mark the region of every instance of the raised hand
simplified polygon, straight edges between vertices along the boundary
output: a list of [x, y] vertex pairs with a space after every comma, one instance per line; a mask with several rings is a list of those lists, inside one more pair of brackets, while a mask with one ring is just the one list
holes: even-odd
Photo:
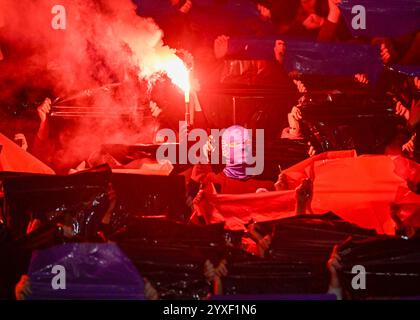
[[21, 146], [21, 147], [25, 152], [28, 149], [28, 145], [27, 140], [24, 134], [23, 133], [22, 133], [15, 134], [14, 139], [14, 140], [17, 144]]
[[276, 40], [274, 48], [274, 52], [275, 58], [279, 63], [282, 63], [283, 62], [286, 48], [285, 43], [283, 40]]
[[397, 101], [395, 109], [395, 113], [400, 116], [404, 117], [407, 121], [409, 119], [410, 115], [410, 111], [399, 101]]
[[281, 172], [278, 177], [278, 179], [276, 183], [275, 182], [275, 187], [276, 191], [279, 191], [288, 190], [288, 183], [287, 176], [282, 172]]
[[147, 278], [144, 278], [144, 295], [146, 300], [157, 300], [159, 299], [159, 295], [156, 289], [155, 289]]
[[313, 194], [313, 184], [312, 180], [308, 178], [308, 179], [303, 180], [301, 185], [296, 188], [296, 199], [297, 205], [296, 210], [296, 214], [305, 214], [306, 212], [307, 211], [312, 212], [311, 205]]
[[327, 267], [330, 272], [336, 274], [337, 272], [338, 271], [342, 269], [341, 258], [339, 254], [338, 253], [338, 247], [336, 246], [334, 246], [333, 250], [329, 259], [327, 263]]
[[229, 37], [225, 35], [221, 35], [215, 39], [214, 44], [214, 53], [216, 58], [219, 59], [225, 57], [228, 51], [228, 47]]
[[51, 110], [51, 100], [48, 98], [46, 98], [42, 104], [37, 107], [37, 109], [38, 115], [41, 121], [41, 123], [45, 122], [47, 118], [47, 114], [49, 114]]
[[357, 74], [354, 76], [355, 80], [356, 81], [364, 85], [370, 84], [369, 83], [369, 79], [368, 79], [366, 74]]
[[298, 121], [302, 119], [302, 114], [300, 109], [298, 108], [300, 107], [294, 106], [291, 111], [291, 113], [294, 119], [298, 120]]
[[340, 15], [340, 10], [338, 6], [342, 1], [340, 0], [329, 0], [328, 2], [329, 6], [329, 10], [328, 19], [329, 21], [334, 23], [338, 23]]
[[293, 81], [297, 88], [300, 94], [301, 93], [306, 93], [307, 91], [307, 89], [303, 82], [300, 80], [298, 80], [294, 79]]
[[31, 287], [30, 278], [26, 275], [22, 275], [20, 281], [16, 284], [15, 289], [15, 294], [16, 300], [25, 300], [32, 294]]
[[420, 90], [420, 79], [419, 77], [415, 77], [414, 80], [414, 84], [417, 90]]
[[415, 144], [416, 134], [414, 134], [407, 143], [405, 143], [402, 147], [402, 151], [408, 152], [409, 153], [413, 153], [415, 149]]
[[318, 14], [311, 13], [302, 23], [302, 25], [308, 30], [318, 29], [324, 24], [325, 20], [323, 17], [316, 15]]
[[385, 44], [386, 43], [382, 43], [380, 49], [381, 59], [383, 63], [387, 64], [391, 59], [391, 55], [389, 50]]
[[257, 6], [258, 13], [259, 12], [262, 19], [265, 20], [270, 20], [272, 16], [270, 9], [263, 5], [259, 4]]
[[180, 12], [185, 14], [189, 12], [191, 9], [193, 4], [191, 0], [187, 0], [184, 4], [179, 10]]

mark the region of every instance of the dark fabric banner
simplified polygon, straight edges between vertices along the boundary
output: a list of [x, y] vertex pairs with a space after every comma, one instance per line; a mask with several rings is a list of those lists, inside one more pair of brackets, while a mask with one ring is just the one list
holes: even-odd
[[[116, 244], [82, 243], [70, 243], [35, 252], [34, 251], [29, 270], [32, 294], [29, 299], [33, 300], [40, 299], [120, 299], [140, 300], [144, 299], [144, 286], [143, 281], [133, 264], [119, 248]], [[62, 279], [65, 279], [65, 288], [54, 288], [53, 283], [63, 284]], [[61, 281], [54, 280], [54, 277], [59, 277]]]
[[393, 65], [389, 66], [389, 68], [390, 70], [402, 75], [414, 77], [419, 77], [420, 75], [420, 66], [408, 65]]
[[[289, 72], [296, 71], [301, 74], [310, 75], [354, 75], [358, 73], [366, 73], [372, 81], [377, 78], [383, 67], [380, 59], [379, 48], [378, 46], [344, 43], [321, 43], [289, 39], [284, 39], [286, 48], [284, 63], [285, 70]], [[227, 58], [230, 59], [253, 60], [273, 60], [275, 39], [271, 38], [258, 39], [246, 38], [231, 38], [229, 42]]]

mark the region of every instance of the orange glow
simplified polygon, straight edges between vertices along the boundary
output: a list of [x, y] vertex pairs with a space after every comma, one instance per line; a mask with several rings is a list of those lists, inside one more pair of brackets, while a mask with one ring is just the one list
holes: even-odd
[[165, 72], [174, 84], [184, 91], [185, 95], [185, 102], [189, 102], [190, 85], [189, 76], [189, 72], [183, 61], [176, 55], [171, 55], [173, 56], [168, 57], [160, 62], [160, 67], [163, 72]]
[[138, 63], [140, 70], [139, 77], [148, 80], [152, 83], [162, 75], [163, 73], [167, 75], [173, 83], [183, 91], [185, 95], [185, 102], [188, 103], [190, 99], [190, 86], [189, 71], [183, 60], [176, 55], [176, 51], [167, 46], [157, 47], [145, 58], [144, 58], [139, 55], [134, 57], [135, 62]]

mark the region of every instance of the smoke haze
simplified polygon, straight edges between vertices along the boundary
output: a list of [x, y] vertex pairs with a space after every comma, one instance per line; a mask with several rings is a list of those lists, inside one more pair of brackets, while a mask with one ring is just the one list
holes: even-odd
[[[106, 84], [123, 82], [128, 84], [120, 94], [114, 96], [104, 95], [88, 100], [93, 105], [113, 112], [119, 108], [125, 113], [134, 111], [145, 97], [150, 86], [163, 72], [162, 60], [178, 59], [174, 51], [162, 42], [163, 33], [152, 19], [140, 17], [135, 12], [136, 6], [129, 0], [23, 0], [0, 0], [0, 44], [5, 58], [0, 65], [1, 96], [7, 98], [22, 89], [29, 92], [31, 88], [47, 88], [56, 97], [65, 97], [72, 93], [89, 88], [97, 88]], [[133, 143], [137, 139], [142, 139], [147, 135], [149, 128], [141, 132], [128, 130], [129, 124], [121, 131], [121, 121], [97, 120], [86, 119], [79, 123], [78, 127], [72, 129], [72, 134], [66, 134], [66, 157], [85, 155], [102, 143]], [[66, 30], [53, 30], [51, 22], [55, 15], [50, 11], [58, 3], [66, 9]], [[105, 126], [106, 132], [97, 131]], [[29, 101], [33, 97], [26, 96]], [[94, 130], [97, 135], [91, 135]]]

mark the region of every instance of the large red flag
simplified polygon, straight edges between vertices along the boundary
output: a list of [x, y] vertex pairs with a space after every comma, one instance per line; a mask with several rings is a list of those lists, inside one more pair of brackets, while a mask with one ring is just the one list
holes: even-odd
[[216, 194], [211, 185], [208, 185], [200, 201], [195, 203], [195, 210], [197, 214], [203, 217], [207, 223], [212, 223], [225, 222], [227, 229], [236, 230], [244, 229], [244, 225], [248, 223], [251, 219], [255, 221], [265, 221], [293, 216], [295, 213], [295, 190], [239, 194]]
[[348, 153], [339, 151], [334, 153], [321, 154], [318, 158], [308, 159], [304, 168], [301, 163], [284, 171], [290, 181], [294, 181], [295, 177], [311, 177], [314, 181], [314, 192], [312, 206], [314, 212], [332, 211], [345, 220], [366, 228], [374, 228], [378, 233], [395, 234], [394, 225], [390, 213], [390, 204], [398, 201], [398, 195], [404, 190], [406, 196], [410, 195], [410, 207], [406, 206], [406, 213], [409, 217], [420, 204], [419, 196], [410, 191], [407, 185], [407, 179], [418, 177], [419, 173], [419, 166], [403, 158], [380, 155], [365, 155], [357, 157]]
[[236, 195], [227, 194], [217, 195], [207, 190], [204, 196], [197, 206], [199, 212], [205, 217], [208, 223], [224, 221], [229, 229], [239, 229], [251, 219], [258, 221], [277, 219], [294, 215], [295, 205], [295, 187], [299, 185], [304, 178], [311, 178], [314, 183], [314, 191], [312, 203], [312, 208], [315, 213], [323, 213], [332, 211], [343, 219], [364, 228], [375, 229], [378, 233], [395, 234], [395, 226], [390, 213], [390, 203], [401, 203], [405, 221], [414, 225], [420, 224], [420, 196], [410, 191], [407, 185], [407, 179], [419, 178], [419, 166], [407, 160], [383, 155], [367, 155], [357, 157], [355, 151], [337, 151], [324, 153], [301, 162], [283, 172], [287, 178], [290, 190], [286, 191]]
[[0, 133], [0, 171], [17, 172], [33, 173], [44, 174], [55, 174], [53, 170], [36, 158], [29, 153], [25, 151], [12, 141]]

